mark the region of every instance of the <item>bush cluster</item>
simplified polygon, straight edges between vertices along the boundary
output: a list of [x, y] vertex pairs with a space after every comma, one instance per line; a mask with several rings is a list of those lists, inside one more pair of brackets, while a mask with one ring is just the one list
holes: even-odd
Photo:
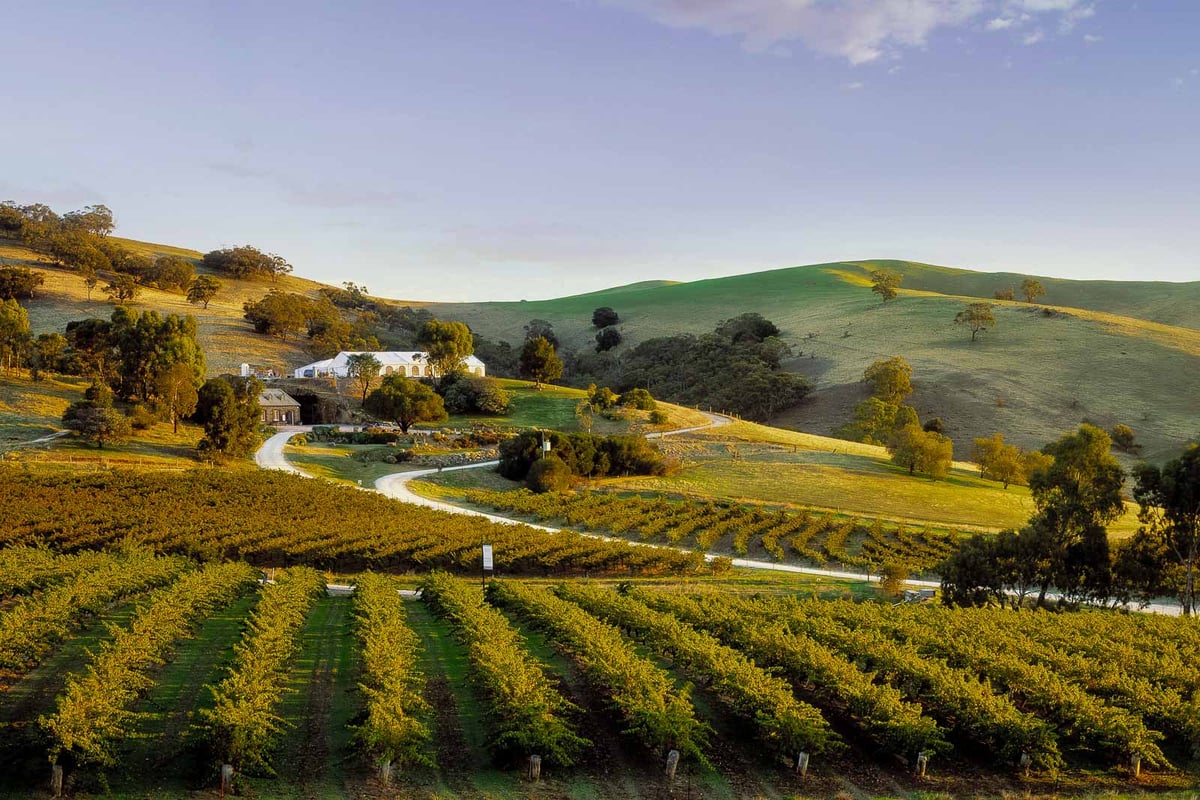
[[[501, 443], [499, 472], [510, 480], [525, 480], [539, 457], [543, 439], [550, 443], [550, 454], [565, 465], [572, 476], [593, 477], [636, 475], [665, 475], [669, 468], [668, 461], [656, 447], [640, 436], [630, 435], [601, 436], [585, 433], [540, 432], [528, 431]], [[555, 469], [543, 466], [542, 470]]]

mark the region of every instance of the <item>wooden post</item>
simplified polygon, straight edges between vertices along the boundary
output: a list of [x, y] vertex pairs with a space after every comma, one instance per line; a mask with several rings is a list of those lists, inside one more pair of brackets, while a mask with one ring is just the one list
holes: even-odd
[[233, 791], [234, 766], [230, 764], [222, 764], [220, 771], [220, 778], [221, 794], [224, 795]]
[[1022, 753], [1019, 760], [1019, 765], [1025, 777], [1029, 777], [1031, 765], [1032, 760], [1030, 754], [1026, 753]]
[[665, 773], [668, 781], [673, 781], [675, 777], [680, 757], [679, 750], [672, 750], [667, 754]]
[[803, 778], [805, 778], [809, 764], [810, 755], [806, 752], [800, 752], [797, 757], [796, 762], [796, 772]]
[[53, 796], [58, 797], [62, 795], [64, 775], [63, 768], [60, 764], [56, 763], [52, 765], [51, 784], [51, 789]]
[[1132, 776], [1135, 779], [1140, 778], [1141, 761], [1141, 753], [1133, 753], [1130, 758], [1130, 768]]
[[916, 766], [916, 777], [921, 778], [925, 778], [928, 761], [928, 751], [922, 751], [917, 755]]
[[537, 782], [540, 780], [541, 764], [542, 762], [541, 755], [530, 755], [528, 767], [528, 777], [530, 781]]
[[392, 774], [392, 766], [393, 762], [390, 758], [381, 762], [379, 766], [379, 779], [385, 786], [391, 784]]

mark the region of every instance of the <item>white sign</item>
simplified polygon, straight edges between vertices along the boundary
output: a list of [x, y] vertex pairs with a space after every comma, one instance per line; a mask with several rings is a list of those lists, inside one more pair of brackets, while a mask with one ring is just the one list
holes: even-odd
[[542, 450], [547, 453], [551, 451], [551, 443], [548, 439], [542, 442]]
[[493, 546], [484, 544], [483, 547], [483, 569], [487, 571], [491, 571], [494, 569], [493, 562]]

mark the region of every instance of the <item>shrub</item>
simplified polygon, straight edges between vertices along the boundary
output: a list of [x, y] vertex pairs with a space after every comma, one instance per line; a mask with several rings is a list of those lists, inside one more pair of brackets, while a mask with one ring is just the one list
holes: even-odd
[[654, 425], [663, 425], [668, 423], [669, 419], [669, 415], [664, 410], [656, 409], [649, 414], [649, 422]]
[[537, 460], [530, 468], [526, 482], [528, 488], [537, 493], [542, 493], [556, 491], [564, 491], [570, 487], [572, 477], [571, 470], [564, 461], [555, 455], [551, 454]]
[[584, 477], [602, 477], [612, 475], [665, 475], [668, 470], [668, 462], [655, 446], [642, 437], [633, 435], [603, 436], [586, 433], [564, 433], [556, 431], [541, 433], [529, 431], [501, 442], [499, 473], [511, 480], [524, 480], [539, 455], [543, 435], [550, 444], [552, 452], [567, 465], [573, 475]]
[[596, 345], [596, 352], [604, 352], [612, 349], [619, 345], [622, 341], [622, 336], [616, 328], [612, 327], [608, 327], [598, 331], [595, 337]]
[[446, 377], [439, 388], [444, 400], [445, 408], [448, 413], [459, 414], [477, 413], [499, 415], [507, 414], [511, 409], [511, 397], [495, 378], [475, 377], [458, 375]]
[[619, 401], [622, 406], [631, 407], [639, 410], [652, 411], [656, 409], [656, 402], [648, 390], [641, 388], [634, 388], [622, 394]]
[[130, 425], [133, 430], [146, 430], [150, 428], [158, 421], [158, 417], [148, 408], [141, 403], [132, 407], [129, 411], [127, 415], [129, 417]]
[[909, 571], [907, 566], [898, 562], [888, 562], [881, 567], [880, 591], [888, 597], [900, 597], [903, 593], [904, 582], [908, 579]]

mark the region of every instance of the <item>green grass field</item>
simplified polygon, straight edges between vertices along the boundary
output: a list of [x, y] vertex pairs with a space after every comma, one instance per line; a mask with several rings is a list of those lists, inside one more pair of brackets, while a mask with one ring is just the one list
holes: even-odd
[[774, 321], [799, 355], [784, 366], [811, 377], [818, 389], [806, 403], [773, 421], [777, 426], [827, 434], [849, 420], [851, 407], [866, 396], [860, 381], [863, 369], [874, 360], [900, 355], [913, 364], [916, 391], [911, 401], [924, 419], [941, 416], [963, 459], [973, 438], [999, 431], [1023, 447], [1039, 447], [1088, 419], [1107, 428], [1120, 421], [1135, 428], [1150, 459], [1168, 455], [1200, 431], [1194, 399], [1200, 391], [1200, 283], [1182, 284], [1043, 281], [1051, 293], [1035, 306], [1012, 301], [996, 304], [997, 327], [975, 343], [952, 320], [967, 302], [1010, 285], [1014, 276], [975, 273], [907, 262], [885, 262], [906, 276], [901, 297], [883, 308], [865, 284], [865, 272], [878, 262], [846, 262], [793, 268], [679, 284], [653, 283], [547, 301], [434, 305], [432, 312], [465, 320], [483, 335], [519, 342], [522, 326], [535, 316], [553, 322], [557, 335], [571, 347], [587, 348], [593, 334], [589, 319], [593, 308], [606, 304], [619, 311], [626, 348], [655, 335], [708, 332], [722, 319], [753, 310]]

